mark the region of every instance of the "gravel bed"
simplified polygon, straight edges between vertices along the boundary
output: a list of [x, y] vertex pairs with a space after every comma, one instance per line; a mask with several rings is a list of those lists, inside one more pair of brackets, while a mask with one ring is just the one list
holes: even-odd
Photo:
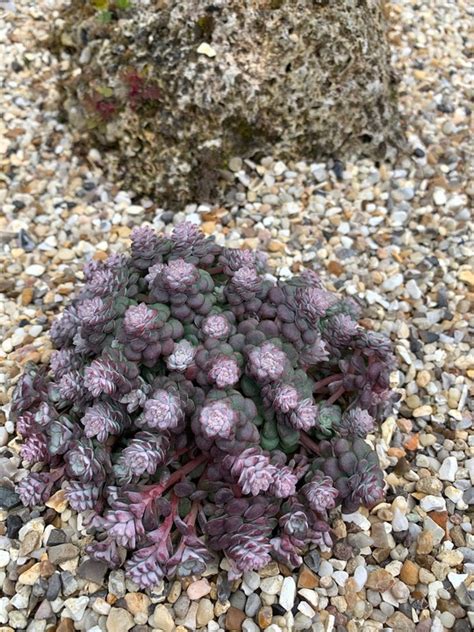
[[[411, 154], [392, 165], [367, 160], [283, 163], [267, 157], [258, 164], [234, 158], [230, 164], [236, 184], [224, 208], [190, 205], [180, 213], [172, 214], [154, 201], [135, 197], [105, 177], [105, 158], [97, 149], [77, 153], [74, 137], [57, 115], [55, 77], [61, 63], [37, 45], [46, 39], [57, 2], [0, 1], [0, 487], [0, 630], [118, 632], [222, 630], [289, 632], [294, 630], [335, 631], [468, 632], [474, 625], [474, 539], [472, 510], [474, 503], [474, 442], [472, 402], [474, 359], [472, 340], [474, 286], [472, 225], [473, 159], [469, 137], [472, 87], [466, 41], [474, 11], [465, 0], [394, 0], [391, 5], [394, 63], [400, 78], [401, 106]], [[334, 546], [327, 554], [310, 550], [300, 571], [293, 573], [275, 563], [232, 584], [226, 581], [225, 565], [209, 567], [204, 578], [160, 585], [154, 593], [144, 594], [119, 571], [110, 572], [82, 554], [89, 538], [79, 515], [73, 514], [60, 491], [42, 508], [31, 512], [21, 507], [11, 484], [24, 476], [17, 439], [8, 416], [8, 400], [16, 380], [26, 361], [45, 362], [51, 351], [47, 328], [82, 278], [83, 262], [127, 248], [131, 228], [146, 221], [165, 231], [186, 216], [226, 245], [264, 249], [278, 274], [288, 276], [306, 265], [317, 269], [330, 288], [358, 298], [366, 304], [364, 325], [391, 336], [400, 363], [392, 382], [401, 395], [399, 409], [384, 422], [374, 442], [386, 473], [387, 499], [372, 510], [334, 516]]]

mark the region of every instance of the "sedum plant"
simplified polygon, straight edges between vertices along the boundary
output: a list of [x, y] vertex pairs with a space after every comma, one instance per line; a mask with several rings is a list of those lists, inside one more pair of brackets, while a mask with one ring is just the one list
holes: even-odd
[[308, 545], [331, 546], [330, 511], [339, 505], [345, 513], [378, 503], [383, 495], [383, 479], [376, 455], [364, 439], [395, 399], [388, 382], [395, 361], [387, 339], [358, 325], [359, 309], [356, 303], [326, 291], [315, 273], [308, 271], [287, 281], [276, 280], [265, 271], [265, 259], [260, 253], [219, 247], [189, 222], [176, 227], [170, 236], [158, 236], [149, 226], [133, 230], [130, 255], [112, 255], [104, 262], [92, 261], [85, 266], [85, 285], [50, 330], [55, 349], [48, 367], [29, 366], [19, 381], [12, 400], [12, 414], [23, 441], [20, 454], [29, 464], [40, 464], [17, 485], [24, 505], [39, 505], [62, 486], [73, 509], [84, 514], [96, 541], [86, 550], [90, 556], [115, 568], [124, 564], [130, 578], [142, 588], [152, 587], [165, 577], [199, 575], [215, 552], [227, 557], [230, 579], [249, 569], [259, 569], [274, 558], [291, 567], [298, 566]]

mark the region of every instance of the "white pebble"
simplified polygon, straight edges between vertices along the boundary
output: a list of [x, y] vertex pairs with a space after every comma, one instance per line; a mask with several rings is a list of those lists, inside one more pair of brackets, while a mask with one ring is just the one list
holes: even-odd
[[5, 446], [8, 442], [9, 436], [8, 438], [8, 433], [5, 427], [1, 426], [0, 429], [0, 447], [1, 447]]
[[355, 570], [354, 575], [354, 580], [356, 581], [357, 587], [359, 591], [363, 588], [368, 578], [368, 573], [366, 567], [362, 566], [358, 566]]
[[279, 603], [286, 611], [290, 611], [293, 607], [296, 593], [296, 584], [294, 579], [290, 576], [285, 578], [282, 585]]
[[10, 555], [8, 551], [0, 550], [0, 568], [3, 568], [7, 566], [10, 560]]
[[420, 504], [421, 508], [426, 512], [435, 511], [446, 511], [446, 502], [444, 498], [432, 495], [428, 495], [421, 499]]
[[455, 480], [458, 467], [458, 463], [456, 457], [452, 456], [444, 459], [444, 460], [439, 470], [438, 475], [441, 480], [449, 481], [454, 482]]
[[400, 273], [398, 273], [388, 278], [383, 282], [382, 287], [382, 289], [386, 291], [391, 291], [402, 285], [403, 281], [403, 275]]
[[414, 279], [410, 279], [406, 284], [406, 289], [410, 297], [416, 300], [420, 299], [422, 295], [422, 293], [415, 280]]
[[25, 269], [25, 273], [32, 276], [39, 277], [45, 272], [45, 268], [43, 265], [37, 264], [32, 264]]

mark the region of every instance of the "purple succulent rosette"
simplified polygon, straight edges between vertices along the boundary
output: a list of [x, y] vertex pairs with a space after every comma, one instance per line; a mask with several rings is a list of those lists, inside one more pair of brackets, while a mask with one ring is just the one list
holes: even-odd
[[291, 568], [299, 565], [308, 546], [331, 547], [330, 516], [337, 507], [348, 513], [363, 505], [371, 507], [382, 499], [384, 483], [376, 454], [365, 440], [396, 400], [388, 381], [395, 364], [389, 340], [361, 327], [359, 305], [326, 290], [313, 270], [282, 282], [266, 274], [266, 258], [260, 253], [222, 248], [191, 223], [183, 223], [165, 237], [146, 225], [131, 232], [131, 253], [85, 264], [83, 287], [50, 328], [54, 350], [48, 367], [26, 366], [13, 395], [11, 413], [22, 441], [19, 454], [26, 466], [35, 469], [16, 485], [23, 504], [32, 507], [43, 504], [62, 486], [72, 509], [83, 513], [97, 536], [86, 552], [113, 568], [124, 566], [129, 577], [141, 588], [152, 588], [165, 578], [200, 575], [216, 553], [227, 557], [230, 579], [276, 560]]

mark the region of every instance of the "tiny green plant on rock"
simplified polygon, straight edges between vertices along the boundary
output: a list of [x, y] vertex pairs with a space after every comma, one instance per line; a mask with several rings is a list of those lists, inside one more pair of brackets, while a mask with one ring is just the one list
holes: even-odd
[[310, 545], [331, 546], [330, 511], [338, 505], [346, 512], [375, 504], [383, 498], [383, 478], [375, 453], [364, 439], [396, 397], [389, 387], [389, 374], [395, 364], [388, 340], [358, 325], [359, 306], [325, 290], [316, 274], [309, 271], [287, 281], [278, 281], [266, 272], [263, 254], [219, 247], [189, 222], [176, 227], [171, 236], [158, 236], [150, 227], [137, 228], [132, 234], [131, 255], [112, 255], [104, 262], [92, 261], [85, 266], [85, 285], [50, 330], [56, 350], [48, 367], [30, 366], [19, 380], [12, 400], [12, 414], [23, 441], [20, 454], [29, 464], [45, 464], [21, 480], [17, 489], [25, 506], [42, 505], [60, 486], [65, 489], [71, 508], [83, 513], [96, 539], [86, 552], [113, 567], [125, 566], [130, 578], [143, 588], [154, 586], [164, 577], [200, 575], [215, 552], [227, 556], [231, 579], [250, 569], [259, 569], [274, 558], [293, 568], [301, 563], [303, 550]]

